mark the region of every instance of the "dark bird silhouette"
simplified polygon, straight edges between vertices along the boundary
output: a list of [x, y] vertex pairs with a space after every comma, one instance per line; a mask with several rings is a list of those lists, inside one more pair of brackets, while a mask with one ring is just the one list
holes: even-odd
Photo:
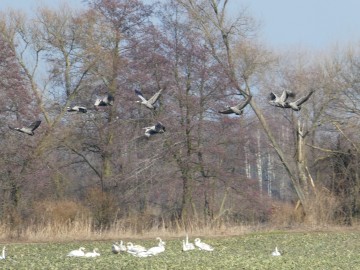
[[27, 127], [23, 127], [19, 128], [15, 127], [16, 128], [9, 126], [10, 129], [15, 130], [20, 132], [25, 133], [31, 136], [35, 135], [34, 134], [34, 130], [35, 130], [40, 126], [41, 122], [40, 120], [36, 121], [31, 124]]
[[137, 96], [142, 100], [135, 102], [140, 103], [144, 105], [148, 108], [154, 110], [157, 108], [153, 105], [156, 103], [160, 96], [162, 92], [162, 89], [161, 89], [150, 98], [151, 99], [146, 100], [143, 95], [141, 91], [136, 89], [135, 88], [135, 92]]
[[232, 114], [241, 115], [243, 112], [243, 110], [247, 105], [250, 101], [252, 97], [252, 96], [248, 95], [246, 99], [235, 106], [227, 106], [227, 108], [226, 110], [218, 111], [219, 113], [224, 114]]
[[149, 138], [150, 136], [160, 133], [164, 133], [166, 130], [164, 125], [160, 122], [159, 121], [156, 125], [148, 127], [142, 128], [145, 129], [145, 136]]
[[67, 111], [70, 112], [78, 112], [85, 113], [87, 112], [87, 108], [82, 106], [74, 106], [72, 107], [67, 107]]

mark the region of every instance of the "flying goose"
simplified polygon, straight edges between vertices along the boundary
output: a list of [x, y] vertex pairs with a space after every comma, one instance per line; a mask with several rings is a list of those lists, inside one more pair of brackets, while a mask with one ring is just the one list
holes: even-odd
[[291, 102], [286, 102], [285, 106], [286, 108], [290, 108], [295, 111], [300, 111], [301, 109], [301, 105], [309, 99], [310, 97], [314, 92], [313, 88], [312, 90], [310, 90], [308, 94], [300, 98], [295, 101]]
[[218, 111], [219, 113], [224, 114], [232, 114], [241, 115], [243, 112], [243, 110], [250, 101], [252, 97], [253, 96], [248, 95], [246, 99], [235, 106], [227, 106], [227, 108], [226, 110]]
[[5, 249], [6, 251], [6, 246], [4, 246], [2, 250], [2, 255], [0, 256], [0, 260], [5, 260], [6, 258], [6, 254]]
[[160, 122], [159, 121], [156, 125], [148, 127], [142, 128], [145, 129], [145, 136], [149, 138], [150, 136], [160, 133], [164, 133], [166, 130], [164, 125]]
[[274, 256], [281, 256], [281, 253], [279, 252], [277, 247], [275, 247], [275, 251], [273, 251], [271, 255]]
[[41, 123], [41, 122], [42, 121], [38, 120], [34, 122], [27, 127], [23, 127], [19, 128], [15, 127], [16, 128], [9, 126], [10, 129], [15, 130], [20, 132], [25, 133], [31, 136], [35, 135], [34, 134], [34, 130], [38, 128]]
[[270, 97], [269, 104], [277, 107], [286, 108], [287, 104], [286, 101], [289, 96], [294, 96], [294, 94], [293, 93], [286, 90], [284, 90], [281, 95], [282, 96], [277, 96], [275, 93], [271, 92], [269, 96]]
[[137, 96], [141, 99], [141, 101], [137, 101], [135, 102], [140, 103], [144, 105], [148, 108], [154, 110], [157, 108], [154, 105], [157, 101], [159, 98], [161, 94], [163, 89], [161, 89], [150, 98], [151, 99], [146, 100], [143, 95], [141, 91], [136, 89], [135, 88], [135, 92]]
[[209, 251], [213, 251], [214, 249], [214, 248], [207, 244], [203, 242], [201, 242], [200, 238], [197, 238], [193, 241], [195, 242], [195, 246], [199, 248], [200, 250]]
[[78, 105], [71, 107], [67, 107], [67, 111], [70, 112], [78, 112], [85, 113], [87, 112], [87, 108], [82, 106], [76, 106]]
[[100, 256], [100, 253], [98, 253], [98, 249], [96, 248], [94, 248], [92, 252], [89, 252], [85, 253], [84, 257], [95, 257]]
[[85, 254], [85, 248], [83, 247], [81, 247], [77, 250], [73, 250], [69, 252], [67, 256], [72, 257], [83, 257]]
[[96, 99], [95, 103], [94, 104], [95, 108], [97, 108], [101, 106], [112, 106], [114, 102], [114, 98], [113, 95], [112, 95], [108, 93], [107, 95], [101, 98]]
[[194, 250], [195, 248], [194, 244], [193, 243], [189, 243], [188, 239], [188, 235], [186, 233], [186, 239], [184, 240], [182, 240], [183, 246], [182, 250], [185, 251]]

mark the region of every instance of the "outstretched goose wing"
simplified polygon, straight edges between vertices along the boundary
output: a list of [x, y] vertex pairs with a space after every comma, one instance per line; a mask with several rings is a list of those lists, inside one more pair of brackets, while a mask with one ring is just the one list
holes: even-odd
[[311, 90], [308, 94], [302, 97], [295, 101], [295, 104], [298, 106], [302, 105], [303, 103], [307, 101], [314, 92], [314, 90]]
[[27, 127], [32, 131], [34, 131], [36, 129], [40, 126], [41, 122], [42, 121], [38, 120], [34, 122]]
[[143, 101], [147, 102], [147, 101], [144, 97], [141, 91], [140, 91], [136, 89], [135, 88], [135, 92], [138, 97]]
[[162, 92], [162, 89], [161, 89], [151, 97], [148, 101], [149, 103], [153, 105], [153, 103], [154, 105], [160, 96]]
[[235, 106], [236, 109], [240, 111], [246, 107], [252, 98], [251, 94], [250, 96], [249, 94], [246, 99], [238, 104], [238, 105]]

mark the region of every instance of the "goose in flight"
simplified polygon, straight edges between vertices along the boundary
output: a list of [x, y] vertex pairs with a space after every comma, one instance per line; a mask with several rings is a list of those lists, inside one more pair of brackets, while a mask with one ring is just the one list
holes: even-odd
[[6, 246], [4, 246], [2, 250], [2, 255], [0, 256], [0, 260], [5, 260], [6, 258]]
[[277, 96], [275, 93], [271, 92], [269, 96], [270, 97], [269, 104], [277, 107], [286, 108], [287, 104], [286, 101], [289, 96], [294, 96], [294, 94], [293, 93], [286, 90], [284, 90], [281, 95], [282, 96]]
[[34, 135], [34, 130], [38, 128], [40, 126], [41, 122], [39, 119], [38, 121], [36, 121], [30, 124], [29, 126], [25, 127], [20, 127], [22, 128], [14, 127], [16, 128], [9, 126], [10, 129], [18, 131], [29, 135], [32, 136]]
[[243, 110], [247, 105], [250, 101], [252, 97], [253, 96], [248, 95], [246, 99], [235, 106], [227, 106], [227, 108], [226, 110], [218, 111], [219, 113], [224, 114], [232, 114], [241, 115], [243, 112]]
[[85, 256], [85, 248], [83, 247], [81, 247], [77, 250], [73, 250], [69, 252], [67, 256], [72, 257], [81, 257]]
[[150, 136], [160, 133], [164, 133], [166, 130], [164, 125], [160, 122], [159, 121], [156, 125], [148, 127], [142, 128], [145, 129], [145, 136], [149, 138]]
[[195, 246], [199, 248], [200, 250], [209, 251], [213, 251], [214, 249], [214, 248], [207, 244], [203, 242], [201, 242], [200, 238], [197, 238], [193, 241], [195, 242]]
[[193, 243], [189, 243], [188, 239], [188, 235], [186, 233], [186, 239], [184, 240], [182, 240], [182, 244], [183, 244], [182, 250], [185, 251], [194, 250], [195, 248], [194, 244]]
[[153, 105], [156, 103], [160, 96], [162, 92], [162, 89], [161, 89], [150, 98], [151, 99], [146, 100], [143, 95], [141, 91], [136, 89], [135, 88], [135, 92], [137, 96], [142, 100], [135, 102], [140, 103], [142, 104], [148, 108], [152, 110], [154, 110], [157, 108]]
[[74, 106], [72, 107], [67, 107], [67, 111], [70, 112], [78, 112], [85, 113], [87, 112], [87, 108], [82, 106]]
[[94, 248], [92, 252], [89, 252], [85, 253], [84, 257], [95, 257], [100, 256], [100, 253], [98, 253], [98, 249], [96, 248]]
[[151, 256], [152, 256], [156, 255], [165, 251], [165, 247], [166, 243], [163, 241], [162, 241], [160, 237], [155, 238], [160, 241], [159, 242], [158, 246], [153, 247], [147, 250], [146, 253], [147, 253]]
[[281, 256], [281, 253], [279, 252], [277, 247], [275, 247], [275, 251], [273, 251], [271, 255], [274, 256]]
[[101, 98], [96, 99], [96, 100], [94, 104], [95, 108], [107, 106], [112, 106], [114, 102], [114, 98], [113, 95], [109, 94], [107, 94], [107, 95]]
[[291, 102], [286, 102], [285, 106], [286, 108], [290, 108], [295, 111], [300, 111], [301, 109], [301, 105], [309, 99], [310, 97], [314, 92], [314, 90], [312, 89], [304, 96], [300, 98], [295, 101]]

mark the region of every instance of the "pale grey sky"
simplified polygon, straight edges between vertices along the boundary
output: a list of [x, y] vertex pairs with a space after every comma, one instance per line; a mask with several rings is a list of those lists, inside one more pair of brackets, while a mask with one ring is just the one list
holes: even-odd
[[[311, 49], [324, 49], [337, 44], [342, 45], [346, 45], [349, 43], [358, 43], [360, 40], [360, 0], [231, 0], [231, 9], [236, 11], [237, 8], [247, 6], [251, 15], [261, 22], [261, 36], [270, 46], [289, 49], [293, 46], [300, 46]], [[83, 6], [83, 0], [0, 0], [0, 10], [4, 11], [8, 8], [13, 8], [32, 11], [39, 5], [45, 4], [50, 7], [56, 7], [63, 2], [67, 2], [71, 5], [78, 8]]]

